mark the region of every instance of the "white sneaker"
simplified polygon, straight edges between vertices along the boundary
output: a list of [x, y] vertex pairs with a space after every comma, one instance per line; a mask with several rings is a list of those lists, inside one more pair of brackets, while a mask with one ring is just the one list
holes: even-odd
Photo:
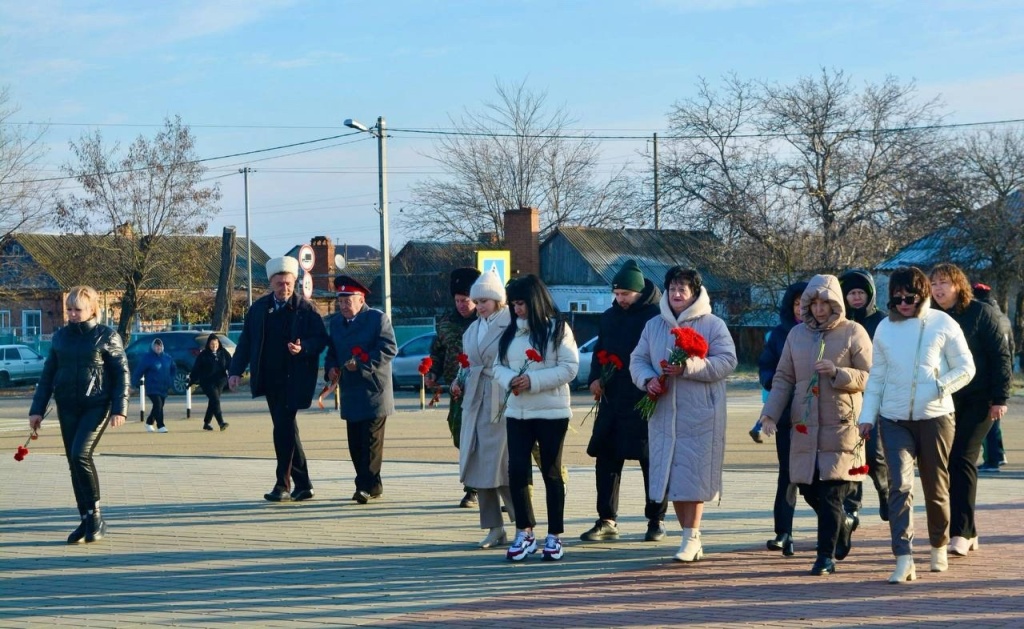
[[507, 536], [503, 527], [492, 527], [487, 535], [479, 544], [480, 548], [486, 549], [507, 543]]
[[948, 547], [949, 554], [962, 557], [967, 556], [971, 546], [971, 541], [966, 538], [959, 536], [951, 537]]
[[157, 428], [156, 432], [161, 433], [167, 433], [169, 432], [165, 425], [164, 427]]
[[507, 551], [506, 558], [511, 561], [520, 561], [526, 558], [527, 555], [535, 553], [537, 550], [536, 540], [532, 532], [521, 530], [517, 532], [514, 542]]
[[153, 425], [149, 424], [146, 424], [145, 426], [147, 431], [150, 432], [154, 432], [157, 430], [156, 429]]
[[551, 534], [547, 535], [545, 545], [543, 549], [542, 560], [547, 561], [556, 561], [561, 559], [564, 555], [564, 550], [561, 542], [558, 536]]
[[674, 560], [682, 562], [692, 562], [699, 561], [703, 556], [702, 545], [699, 532], [688, 528], [684, 528], [682, 541], [678, 552], [674, 556]]
[[931, 548], [930, 568], [931, 572], [945, 572], [948, 568], [947, 546], [936, 548]]

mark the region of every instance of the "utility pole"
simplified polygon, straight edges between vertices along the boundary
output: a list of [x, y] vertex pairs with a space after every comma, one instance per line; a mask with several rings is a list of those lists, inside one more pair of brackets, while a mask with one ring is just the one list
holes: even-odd
[[252, 288], [252, 261], [249, 210], [248, 179], [248, 173], [253, 170], [248, 167], [244, 167], [238, 171], [243, 174], [244, 188], [245, 226], [246, 246], [247, 282], [247, 296], [248, 306], [252, 306], [253, 301]]
[[653, 201], [654, 213], [654, 229], [660, 229], [660, 216], [659, 193], [658, 142], [658, 137], [656, 131], [653, 135], [653, 191], [654, 197]]
[[377, 122], [379, 180], [379, 199], [381, 215], [381, 238], [383, 309], [388, 318], [391, 319], [391, 305], [392, 301], [389, 244], [389, 225], [387, 179], [386, 128], [386, 123], [384, 117], [380, 115]]

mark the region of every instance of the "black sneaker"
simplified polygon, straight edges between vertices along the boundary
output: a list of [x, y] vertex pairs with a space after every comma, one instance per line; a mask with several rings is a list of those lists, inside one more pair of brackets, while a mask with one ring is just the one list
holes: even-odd
[[203, 426], [203, 430], [206, 431], [213, 431], [213, 429], [211, 425], [209, 424], [204, 424]]
[[665, 538], [666, 534], [666, 530], [662, 521], [658, 520], [649, 520], [647, 530], [643, 541], [652, 542], [659, 541]]
[[607, 521], [602, 519], [598, 519], [593, 527], [580, 536], [581, 541], [597, 541], [618, 539], [619, 535], [616, 524]]
[[751, 429], [748, 433], [754, 442], [759, 444], [764, 443], [762, 436], [760, 431], [756, 429]]

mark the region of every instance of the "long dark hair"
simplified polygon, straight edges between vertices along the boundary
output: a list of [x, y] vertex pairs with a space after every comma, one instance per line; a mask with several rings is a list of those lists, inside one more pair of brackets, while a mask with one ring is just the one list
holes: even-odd
[[526, 321], [529, 328], [530, 343], [543, 357], [549, 341], [556, 345], [560, 344], [565, 334], [565, 325], [550, 293], [544, 283], [534, 275], [530, 274], [513, 280], [506, 289], [511, 317], [511, 321], [499, 341], [499, 360], [507, 365], [507, 350], [518, 329], [513, 301], [525, 301], [527, 312]]

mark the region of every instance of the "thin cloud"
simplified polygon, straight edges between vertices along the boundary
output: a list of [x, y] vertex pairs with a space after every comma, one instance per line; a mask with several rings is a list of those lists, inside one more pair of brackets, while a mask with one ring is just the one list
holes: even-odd
[[248, 61], [252, 65], [277, 69], [292, 69], [349, 64], [354, 62], [355, 58], [343, 53], [328, 51], [311, 51], [301, 56], [292, 58], [275, 58], [267, 54], [252, 55]]

